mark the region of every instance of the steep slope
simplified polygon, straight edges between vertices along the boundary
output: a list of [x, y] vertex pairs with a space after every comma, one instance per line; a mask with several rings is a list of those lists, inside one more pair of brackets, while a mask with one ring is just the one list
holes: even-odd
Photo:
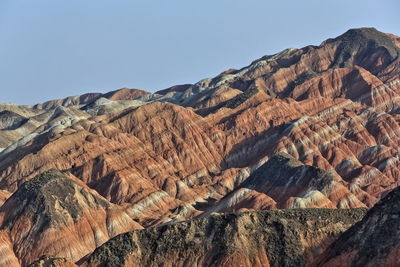
[[[354, 29], [337, 38], [325, 42], [318, 47], [310, 47], [288, 50], [273, 56], [267, 56], [238, 71], [223, 75], [210, 84], [223, 82], [224, 86], [240, 88], [244, 93], [214, 110], [209, 108], [212, 113], [205, 117], [216, 123], [227, 135], [227, 146], [232, 150], [224, 158], [230, 167], [239, 167], [252, 165], [281, 151], [288, 153], [303, 162], [330, 171], [348, 183], [348, 188], [364, 203], [371, 207], [383, 194], [399, 185], [398, 177], [399, 111], [399, 70], [396, 64], [399, 60], [398, 49], [386, 35], [373, 29]], [[207, 115], [203, 108], [201, 115]], [[247, 93], [256, 89], [256, 93]], [[222, 86], [210, 91], [219, 90]], [[349, 58], [342, 55], [349, 54]]]
[[0, 209], [0, 231], [3, 238], [1, 244], [8, 253], [2, 257], [2, 261], [18, 258], [22, 266], [24, 266], [43, 254], [57, 255], [75, 261], [89, 253], [115, 235], [134, 229], [143, 228], [128, 216], [123, 209], [109, 203], [76, 179], [67, 177], [55, 170], [50, 170], [39, 175], [22, 185], [4, 204]]
[[[48, 101], [44, 103], [31, 106], [19, 106], [12, 104], [4, 104], [0, 103], [0, 151], [4, 149], [3, 154], [14, 149], [15, 147], [23, 145], [34, 137], [52, 128], [68, 126], [73, 122], [88, 118], [94, 115], [103, 115], [119, 111], [131, 106], [137, 106], [145, 103], [141, 100], [134, 100], [145, 96], [150, 93], [136, 89], [123, 88], [118, 90], [112, 91], [104, 94], [98, 93], [90, 93], [82, 95], [69, 97], [62, 99]], [[80, 111], [84, 106], [87, 107]], [[106, 104], [102, 99], [107, 101]]]
[[11, 195], [12, 194], [8, 191], [4, 190], [0, 190], [0, 208], [2, 204], [3, 206], [3, 204]]
[[320, 259], [316, 262], [315, 266], [400, 266], [400, 260], [398, 256], [400, 256], [400, 186], [391, 192], [371, 209], [363, 219], [348, 230], [336, 241], [332, 244]]
[[12, 111], [8, 110], [5, 110], [0, 112], [0, 128], [1, 130], [14, 129], [19, 127], [28, 120], [24, 117]]
[[235, 211], [243, 209], [253, 209], [257, 210], [261, 209], [284, 208], [344, 208], [363, 207], [364, 205], [343, 185], [335, 180], [333, 175], [321, 169], [305, 165], [300, 162], [289, 155], [284, 153], [278, 153], [261, 166], [255, 171], [239, 186], [234, 191], [230, 193], [206, 213], [219, 212]]
[[203, 219], [165, 225], [159, 227], [125, 233], [112, 239], [94, 251], [87, 259], [80, 262], [79, 266], [205, 266], [305, 266], [321, 253], [322, 249], [330, 244], [337, 236], [351, 225], [360, 220], [365, 213], [365, 209], [336, 210], [316, 209], [295, 210], [256, 212], [213, 216]]
[[145, 95], [150, 93], [145, 91], [137, 89], [121, 88], [122, 89], [115, 90], [104, 94], [100, 93], [91, 93], [80, 95], [67, 97], [63, 99], [51, 100], [44, 103], [35, 105], [34, 108], [46, 109], [50, 109], [55, 108], [59, 106], [67, 107], [72, 106], [80, 106], [89, 104], [94, 101], [100, 98], [104, 98], [108, 99], [112, 101], [125, 100], [133, 100], [141, 96]]
[[[211, 190], [207, 187], [210, 183], [209, 172], [215, 173], [218, 180], [219, 164], [222, 159], [219, 153], [220, 146], [210, 139], [209, 126], [202, 118], [191, 111], [169, 103], [153, 103], [128, 110], [100, 122], [93, 120], [84, 120], [69, 128], [68, 133], [52, 131], [29, 143], [24, 150], [15, 150], [3, 157], [0, 163], [7, 177], [0, 182], [2, 187], [14, 192], [22, 182], [47, 169], [53, 168], [71, 172], [112, 202], [118, 204], [129, 203], [134, 204], [130, 211], [143, 219], [154, 220], [171, 215], [171, 212], [179, 206], [189, 205], [208, 196]], [[11, 160], [18, 161], [14, 167], [8, 168]], [[161, 117], [155, 115], [161, 111], [165, 115]], [[202, 152], [202, 157], [198, 157], [198, 152]]]
[[[337, 38], [326, 40], [318, 46], [309, 46], [298, 49], [288, 49], [274, 55], [265, 56], [238, 70], [228, 70], [212, 78], [204, 79], [194, 84], [176, 86], [151, 94], [135, 89], [122, 89], [103, 94], [89, 94], [52, 101], [32, 106], [0, 105], [0, 201], [6, 201], [3, 207], [4, 216], [11, 216], [9, 202], [24, 206], [13, 197], [7, 201], [11, 193], [17, 194], [27, 181], [47, 170], [53, 168], [69, 174], [72, 180], [110, 205], [145, 227], [207, 215], [215, 211], [224, 212], [299, 207], [323, 207], [336, 208], [373, 206], [378, 200], [400, 184], [400, 124], [400, 65], [398, 37], [382, 33], [372, 28], [351, 29]], [[14, 238], [5, 228], [0, 237], [5, 240], [10, 262], [26, 257], [22, 252], [13, 252]], [[89, 241], [87, 254], [97, 246], [96, 242]], [[72, 219], [70, 226], [80, 224]], [[44, 230], [50, 231], [51, 227], [44, 226]], [[100, 205], [96, 209], [107, 209]]]
[[[360, 92], [373, 95], [364, 97], [380, 98], [377, 102], [382, 101], [386, 94], [391, 94], [386, 89], [374, 95], [371, 91], [381, 83], [388, 83], [398, 79], [399, 70], [397, 68], [388, 75], [387, 71], [399, 62], [399, 47], [395, 45], [395, 40], [373, 28], [361, 28], [350, 30], [336, 38], [327, 40], [319, 46], [309, 46], [299, 49], [287, 49], [275, 55], [262, 57], [246, 67], [239, 70], [226, 71], [212, 79], [205, 79], [191, 86], [183, 92], [176, 92], [175, 96], [179, 102], [187, 106], [195, 107], [210, 107], [216, 91], [238, 90], [244, 92], [250, 89], [256, 89], [264, 91], [273, 97], [285, 98], [292, 97], [297, 100], [301, 100], [318, 95], [328, 97], [342, 97], [351, 99], [355, 101], [368, 101], [356, 98]], [[353, 81], [352, 76], [361, 76]]]
[[[372, 28], [352, 29], [337, 38], [327, 40], [319, 46], [311, 46], [300, 49], [289, 49], [275, 55], [262, 57], [243, 69], [226, 71], [211, 79], [205, 79], [195, 84], [173, 87], [155, 94], [145, 94], [125, 89], [108, 94], [122, 98], [141, 95], [134, 100], [112, 100], [102, 97], [84, 106], [57, 107], [59, 115], [20, 142], [13, 144], [0, 155], [0, 187], [14, 193], [22, 183], [50, 167], [70, 172], [115, 204], [129, 203], [140, 221], [147, 226], [171, 219], [185, 219], [198, 215], [205, 209], [198, 206], [211, 206], [242, 183], [248, 176], [276, 153], [285, 152], [301, 162], [328, 171], [335, 180], [335, 188], [324, 197], [305, 188], [284, 201], [278, 200], [278, 207], [297, 206], [301, 202], [312, 206], [315, 199], [322, 200], [317, 206], [335, 207], [372, 206], [384, 195], [399, 184], [400, 164], [398, 157], [400, 134], [398, 107], [400, 87], [398, 67], [399, 54], [393, 38]], [[254, 208], [268, 209], [276, 207], [276, 200], [264, 192], [253, 192], [251, 201]], [[146, 213], [140, 209], [146, 202]]]
[[65, 258], [55, 257], [43, 256], [28, 266], [31, 267], [75, 267], [78, 266], [71, 262], [66, 260]]
[[102, 95], [102, 97], [106, 98], [113, 101], [120, 100], [133, 100], [145, 95], [149, 94], [151, 93], [142, 90], [136, 89], [123, 88], [113, 91], [112, 91]]

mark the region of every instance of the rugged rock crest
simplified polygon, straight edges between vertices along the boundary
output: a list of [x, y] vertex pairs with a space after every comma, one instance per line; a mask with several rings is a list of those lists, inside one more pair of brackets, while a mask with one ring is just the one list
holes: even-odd
[[169, 224], [144, 230], [134, 231], [117, 236], [100, 247], [85, 260], [79, 264], [82, 266], [224, 266], [305, 266], [322, 252], [323, 248], [330, 244], [340, 233], [362, 218], [367, 209], [349, 209], [339, 210], [317, 209], [294, 209], [282, 211], [266, 211], [224, 215], [217, 215], [185, 222]]
[[214, 212], [227, 212], [251, 209], [258, 210], [262, 209], [287, 208], [344, 208], [363, 207], [364, 205], [345, 186], [338, 182], [332, 174], [327, 172], [322, 169], [311, 166], [305, 165], [288, 154], [281, 152], [272, 157], [255, 171], [239, 186], [210, 209], [205, 215]]
[[400, 253], [400, 186], [391, 192], [371, 209], [363, 219], [348, 230], [336, 241], [334, 242], [314, 266], [400, 266], [400, 261], [399, 257]]
[[0, 233], [6, 240], [8, 246], [1, 251], [9, 250], [2, 258], [3, 261], [18, 258], [22, 266], [24, 266], [43, 254], [50, 254], [65, 257], [72, 261], [78, 260], [115, 235], [134, 229], [143, 228], [135, 222], [119, 207], [111, 204], [81, 182], [75, 178], [67, 177], [55, 170], [50, 170], [24, 183], [4, 204], [0, 209]]
[[[140, 90], [124, 88], [104, 94], [93, 93], [27, 106], [0, 103], [0, 204], [4, 203], [0, 210], [0, 237], [4, 262], [10, 265], [27, 264], [43, 254], [65, 257], [68, 261], [76, 261], [116, 234], [136, 228], [154, 226], [208, 215], [215, 211], [223, 212], [301, 207], [345, 208], [350, 207], [371, 207], [400, 184], [400, 70], [400, 38], [394, 35], [382, 33], [372, 28], [351, 29], [337, 38], [324, 41], [321, 45], [285, 50], [274, 55], [265, 56], [238, 70], [231, 69], [193, 84], [174, 86], [151, 94]], [[56, 178], [45, 179], [49, 169], [57, 169], [69, 177], [51, 171]]]

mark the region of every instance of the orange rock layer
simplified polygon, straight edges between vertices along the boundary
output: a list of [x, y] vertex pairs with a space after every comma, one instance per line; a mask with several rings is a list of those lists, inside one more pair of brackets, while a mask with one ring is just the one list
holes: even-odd
[[[337, 38], [327, 40], [319, 46], [285, 50], [275, 55], [262, 57], [241, 70], [229, 70], [215, 77], [190, 85], [175, 86], [151, 95], [141, 90], [123, 89], [104, 94], [91, 94], [52, 101], [33, 106], [0, 105], [0, 203], [5, 201], [0, 216], [4, 251], [9, 251], [9, 264], [17, 258], [24, 265], [48, 251], [73, 261], [79, 259], [116, 234], [131, 228], [145, 227], [207, 215], [213, 212], [223, 212], [294, 207], [332, 208], [371, 207], [382, 197], [399, 185], [400, 105], [400, 51], [398, 37], [382, 33], [372, 28], [352, 29]], [[78, 219], [72, 217], [63, 222], [59, 232], [44, 223], [42, 237], [38, 238], [32, 213], [12, 213], [18, 207], [25, 207], [24, 201], [15, 195], [35, 177], [50, 169], [56, 169], [68, 176], [74, 184], [70, 192], [84, 191], [86, 196], [79, 205], [82, 212]], [[276, 160], [276, 153], [283, 155], [284, 168], [270, 168], [268, 159]], [[127, 229], [120, 222], [115, 230], [110, 231], [111, 222], [127, 219]], [[52, 204], [57, 212], [62, 210], [64, 199]], [[32, 240], [41, 240], [42, 244], [33, 250]], [[91, 203], [92, 199], [100, 199], [106, 206]], [[50, 244], [56, 241], [60, 244], [50, 249]], [[73, 193], [75, 199], [82, 195]], [[57, 240], [58, 235], [66, 237]]]

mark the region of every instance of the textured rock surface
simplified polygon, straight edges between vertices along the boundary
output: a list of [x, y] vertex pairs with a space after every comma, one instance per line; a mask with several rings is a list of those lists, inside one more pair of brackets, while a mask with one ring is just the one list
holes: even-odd
[[77, 265], [73, 264], [75, 263], [70, 262], [64, 258], [55, 257], [43, 256], [42, 257], [31, 264], [30, 263], [29, 267], [76, 267]]
[[[385, 194], [398, 185], [399, 163], [397, 152], [400, 134], [398, 109], [399, 101], [399, 50], [396, 36], [384, 34], [372, 28], [352, 29], [337, 38], [327, 40], [319, 46], [310, 46], [300, 49], [289, 49], [275, 55], [262, 57], [243, 69], [226, 71], [211, 79], [205, 79], [193, 85], [175, 86], [151, 95], [139, 90], [122, 89], [102, 95], [92, 94], [59, 100], [32, 107], [14, 107], [11, 111], [30, 120], [17, 130], [6, 130], [0, 137], [8, 144], [17, 137], [21, 138], [2, 152], [0, 167], [0, 185], [3, 190], [14, 192], [22, 182], [50, 168], [69, 171], [114, 203], [136, 203], [139, 199], [154, 204], [157, 198], [157, 210], [166, 205], [172, 210], [182, 207], [192, 215], [198, 212], [187, 206], [220, 198], [232, 190], [255, 169], [277, 152], [285, 152], [302, 162], [328, 171], [358, 199], [351, 202], [370, 207]], [[170, 211], [164, 210], [152, 220], [170, 216]], [[36, 111], [34, 119], [29, 114], [30, 109]], [[349, 196], [343, 190], [342, 196]], [[158, 100], [163, 102], [147, 103]]]
[[[2, 219], [10, 217], [32, 226], [32, 215], [14, 216], [11, 211], [15, 205], [26, 207], [13, 193], [18, 194], [29, 180], [50, 169], [56, 169], [67, 175], [75, 185], [79, 186], [134, 222], [146, 227], [208, 215], [214, 211], [223, 212], [299, 207], [325, 207], [329, 208], [370, 207], [399, 185], [400, 165], [399, 147], [400, 141], [400, 58], [399, 37], [382, 33], [372, 28], [351, 29], [339, 37], [324, 41], [321, 45], [285, 50], [275, 55], [265, 56], [238, 70], [228, 70], [212, 78], [204, 79], [194, 84], [174, 86], [153, 94], [134, 89], [121, 89], [104, 94], [94, 93], [50, 101], [32, 106], [21, 106], [0, 103], [0, 204], [9, 199], [2, 207]], [[25, 264], [44, 254], [45, 248], [30, 258], [28, 251], [36, 235], [15, 243], [17, 230], [13, 232], [4, 226], [0, 235], [8, 263], [14, 263], [16, 254]], [[94, 208], [105, 211], [93, 222], [91, 213], [86, 217], [89, 224], [107, 225], [108, 217], [107, 208], [101, 205]], [[86, 254], [114, 234], [107, 233], [100, 243], [88, 237]], [[72, 216], [64, 225], [73, 228], [71, 236], [77, 235], [78, 223]], [[58, 255], [73, 261], [82, 256], [83, 250], [69, 255]], [[92, 210], [92, 205], [83, 201], [84, 209]], [[44, 226], [45, 232], [54, 229]], [[64, 198], [58, 205], [64, 206]]]
[[[105, 94], [97, 93], [90, 93], [82, 95], [69, 97], [62, 99], [48, 101], [44, 103], [31, 106], [19, 106], [12, 104], [0, 104], [0, 151], [10, 146], [9, 150], [25, 144], [36, 136], [44, 133], [53, 128], [61, 129], [69, 126], [73, 123], [82, 119], [85, 119], [93, 115], [102, 115], [118, 111], [131, 106], [136, 106], [144, 103], [137, 99], [150, 93], [141, 90], [135, 89], [122, 88]], [[106, 99], [108, 103], [101, 102], [101, 99]]]
[[5, 240], [1, 243], [7, 246], [8, 253], [3, 256], [3, 260], [18, 258], [22, 266], [28, 264], [40, 256], [46, 254], [61, 256], [73, 262], [78, 260], [115, 235], [134, 229], [142, 228], [139, 224], [133, 221], [122, 208], [111, 204], [78, 180], [67, 177], [55, 170], [50, 170], [38, 176], [23, 184], [4, 204], [0, 209], [0, 230]]
[[278, 153], [254, 172], [239, 186], [203, 215], [205, 215], [215, 212], [226, 212], [254, 209], [254, 210], [280, 208], [347, 208], [360, 207], [365, 206], [345, 186], [335, 180], [333, 175], [321, 169], [303, 164], [286, 153]]
[[399, 257], [400, 253], [400, 186], [391, 192], [370, 210], [364, 218], [360, 222], [356, 224], [347, 231], [336, 241], [329, 248], [320, 259], [316, 262], [315, 266], [400, 266], [400, 261]]
[[304, 266], [311, 261], [343, 231], [362, 218], [367, 209], [328, 210], [324, 209], [307, 209], [295, 210], [254, 212], [237, 214], [217, 215], [203, 219], [171, 224], [128, 233], [117, 236], [100, 247], [83, 262], [81, 262], [80, 266], [224, 266]]

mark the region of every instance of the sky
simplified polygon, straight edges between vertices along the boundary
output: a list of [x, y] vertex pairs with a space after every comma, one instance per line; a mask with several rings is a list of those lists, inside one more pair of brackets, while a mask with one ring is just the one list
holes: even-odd
[[311, 0], [300, 1], [232, 0], [146, 0], [0, 0], [0, 102], [11, 102], [19, 104], [33, 104], [63, 97], [91, 92], [106, 92], [124, 87], [141, 89], [153, 92], [177, 84], [194, 83], [204, 78], [215, 76], [230, 68], [241, 68], [264, 55], [273, 54], [290, 47], [299, 48], [308, 45], [318, 45], [325, 39], [338, 36], [350, 28], [365, 27], [374, 27], [381, 31], [400, 35], [400, 0], [331, 1]]

